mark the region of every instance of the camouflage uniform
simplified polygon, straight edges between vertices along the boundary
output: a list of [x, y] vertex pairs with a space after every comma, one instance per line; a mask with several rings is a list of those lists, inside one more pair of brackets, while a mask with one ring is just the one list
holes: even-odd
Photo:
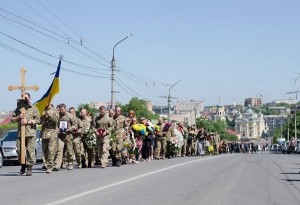
[[56, 152], [57, 141], [58, 133], [58, 129], [57, 125], [59, 120], [59, 114], [56, 108], [51, 107], [44, 111], [44, 112], [41, 118], [42, 126], [41, 134], [42, 142], [42, 148], [45, 161], [45, 165], [47, 170], [47, 173], [50, 173], [54, 167], [54, 160]]
[[157, 126], [160, 126], [160, 129], [156, 131], [155, 135], [156, 137], [156, 157], [154, 158], [159, 159], [162, 157], [162, 159], [165, 159], [166, 149], [167, 144], [166, 137], [166, 133], [162, 131], [165, 125], [165, 123], [161, 124], [157, 124]]
[[61, 166], [62, 165], [64, 148], [66, 148], [67, 155], [66, 156], [69, 170], [73, 169], [73, 160], [74, 162], [73, 154], [74, 154], [73, 150], [72, 141], [73, 137], [71, 133], [73, 130], [77, 130], [76, 122], [74, 116], [67, 112], [64, 115], [60, 116], [59, 123], [63, 121], [66, 121], [67, 123], [67, 132], [59, 132], [58, 135], [57, 151], [57, 155], [55, 161], [55, 170], [59, 170]]
[[187, 145], [187, 152], [189, 156], [195, 156], [196, 148], [196, 134], [195, 130], [190, 130], [188, 134]]
[[[176, 137], [175, 132], [175, 125], [171, 125], [168, 130], [166, 134], [166, 139], [167, 143], [166, 150], [166, 155], [169, 159], [175, 154], [172, 151], [172, 139], [170, 138]], [[177, 153], [176, 154], [177, 156]]]
[[181, 153], [183, 157], [186, 155], [187, 143], [188, 130], [187, 129], [185, 126], [178, 126], [180, 127], [180, 131], [183, 136], [183, 144], [181, 149]]
[[74, 119], [76, 123], [77, 130], [73, 131], [72, 135], [73, 137], [72, 143], [75, 156], [75, 158], [79, 168], [83, 167], [82, 166], [82, 158], [83, 152], [82, 147], [83, 149], [82, 141], [81, 141], [83, 129], [83, 123], [78, 117], [74, 116]]
[[[96, 141], [95, 136], [93, 133], [93, 121], [91, 118], [87, 118], [85, 119], [81, 119], [83, 124], [82, 132], [83, 132], [82, 140], [83, 146], [83, 153], [82, 158], [83, 162], [81, 163], [87, 163], [88, 167], [93, 167], [95, 163], [95, 149]], [[81, 165], [84, 167], [87, 165]]]
[[113, 161], [113, 165], [116, 165], [117, 161], [120, 160], [120, 162], [122, 157], [121, 154], [123, 147], [123, 141], [125, 137], [126, 120], [124, 116], [123, 115], [119, 115], [116, 119], [114, 116], [112, 123], [113, 123], [112, 137], [111, 144], [110, 156], [111, 155]]
[[[98, 151], [101, 167], [101, 168], [105, 168], [106, 167], [108, 163], [108, 159], [110, 147], [110, 141], [112, 125], [112, 119], [107, 116], [107, 115], [100, 116], [102, 115], [100, 115], [95, 118], [95, 126], [96, 140], [96, 148]], [[100, 129], [106, 131], [106, 135], [104, 136], [100, 133], [96, 131]], [[96, 134], [101, 134], [99, 135]]]
[[220, 138], [219, 134], [216, 135], [214, 135], [213, 138], [214, 154], [216, 155], [219, 155], [219, 150]]
[[[25, 125], [25, 138], [26, 158], [26, 165], [33, 166], [36, 160], [35, 155], [36, 135], [36, 125], [40, 123], [40, 115], [38, 110], [36, 106], [32, 105], [26, 110], [26, 115], [25, 117], [27, 121], [32, 121], [32, 124], [28, 125]], [[20, 162], [20, 143], [21, 127], [21, 123], [22, 122], [18, 121], [18, 136], [16, 144], [17, 149], [18, 159]], [[18, 116], [17, 115], [18, 111], [18, 107], [13, 114], [13, 118]], [[12, 122], [17, 122], [13, 120], [12, 118]]]

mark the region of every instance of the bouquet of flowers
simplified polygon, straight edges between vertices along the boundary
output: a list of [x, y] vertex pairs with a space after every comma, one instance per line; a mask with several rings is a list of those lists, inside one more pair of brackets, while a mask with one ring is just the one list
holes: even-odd
[[146, 123], [147, 132], [152, 133], [155, 131], [154, 124], [153, 126], [152, 121], [151, 123], [150, 121]]
[[170, 144], [171, 142], [171, 149], [173, 154], [177, 155], [179, 153], [180, 147], [178, 143], [178, 140], [174, 137], [172, 137], [171, 140]]
[[214, 149], [213, 145], [211, 145], [208, 147], [208, 151], [211, 153], [215, 152], [214, 151]]
[[155, 125], [154, 128], [155, 128], [155, 132], [160, 133], [161, 131], [161, 127], [159, 125]]
[[100, 136], [104, 136], [105, 130], [106, 129], [97, 129], [97, 133], [98, 132]]
[[110, 136], [110, 142], [116, 142], [116, 136], [114, 132], [112, 132]]
[[129, 150], [132, 146], [132, 142], [129, 140], [125, 140], [123, 143], [123, 147], [128, 149]]
[[129, 151], [129, 154], [134, 154], [135, 155], [139, 154], [139, 149], [135, 148], [137, 147], [132, 146], [128, 151]]
[[141, 135], [145, 136], [147, 134], [146, 130], [146, 126], [143, 124], [133, 124], [132, 127], [133, 131], [138, 134]]
[[176, 137], [175, 136], [178, 146], [181, 147], [182, 146], [184, 142], [184, 138], [181, 131], [176, 127], [174, 130]]

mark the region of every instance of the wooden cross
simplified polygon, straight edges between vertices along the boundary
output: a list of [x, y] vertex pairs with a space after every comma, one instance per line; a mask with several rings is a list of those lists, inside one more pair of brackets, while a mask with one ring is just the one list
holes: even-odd
[[[32, 86], [26, 86], [25, 83], [25, 74], [26, 70], [23, 66], [20, 70], [21, 74], [21, 85], [19, 86], [14, 86], [10, 85], [7, 87], [9, 91], [16, 90], [21, 90], [21, 97], [24, 101], [25, 97], [25, 90], [34, 90], [36, 91], [40, 88], [36, 85]], [[21, 125], [20, 146], [20, 165], [25, 164], [25, 125]], [[21, 109], [21, 115], [24, 116], [26, 115], [26, 110], [23, 106]]]

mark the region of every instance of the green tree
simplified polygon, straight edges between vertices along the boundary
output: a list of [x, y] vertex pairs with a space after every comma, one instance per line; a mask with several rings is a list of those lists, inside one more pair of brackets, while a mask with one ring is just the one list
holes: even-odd
[[233, 135], [228, 133], [227, 128], [228, 126], [226, 122], [222, 120], [213, 121], [203, 117], [199, 117], [201, 118], [197, 118], [196, 122], [198, 128], [202, 127], [209, 133], [211, 132], [220, 134], [222, 140], [227, 139], [225, 140], [235, 141], [238, 139], [237, 136]]
[[227, 116], [226, 118], [226, 122], [228, 126], [228, 128], [234, 130], [236, 117], [234, 117], [231, 121]]
[[271, 110], [269, 106], [265, 104], [262, 105], [258, 107], [251, 107], [252, 110], [253, 108], [254, 112], [258, 113], [260, 112], [264, 115], [272, 115], [276, 114], [276, 111], [272, 110]]
[[139, 119], [142, 117], [144, 117], [148, 119], [157, 119], [158, 117], [158, 115], [154, 114], [150, 111], [147, 108], [147, 102], [144, 100], [136, 98], [138, 97], [133, 97], [129, 102], [129, 103], [124, 105], [123, 107], [121, 104], [121, 108], [124, 116], [127, 116], [130, 110], [134, 110], [134, 111], [136, 115], [137, 119]]
[[[288, 134], [289, 132], [289, 140], [290, 138], [295, 136], [295, 118], [294, 116], [290, 118], [289, 118], [283, 126], [282, 131], [282, 136], [287, 139]], [[299, 128], [300, 126], [300, 113], [297, 113], [296, 120], [296, 126], [297, 138], [299, 138], [300, 132]], [[281, 136], [281, 127], [277, 128], [278, 131], [274, 133], [274, 138], [277, 138]]]
[[97, 109], [89, 106], [89, 104], [79, 104], [77, 109], [76, 111], [76, 115], [79, 116], [80, 114], [81, 109], [85, 109], [91, 114], [95, 117], [98, 111]]
[[213, 130], [212, 125], [213, 127], [212, 122], [212, 121], [204, 117], [200, 117], [196, 119], [196, 124], [197, 128], [203, 127], [207, 132], [211, 132], [212, 128]]

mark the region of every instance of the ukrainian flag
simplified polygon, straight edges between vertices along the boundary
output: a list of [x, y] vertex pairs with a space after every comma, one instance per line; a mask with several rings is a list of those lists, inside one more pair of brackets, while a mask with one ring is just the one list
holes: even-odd
[[61, 60], [60, 59], [57, 70], [55, 74], [55, 76], [52, 82], [52, 83], [47, 91], [40, 100], [39, 100], [34, 104], [38, 109], [41, 116], [44, 110], [51, 102], [54, 97], [54, 95], [59, 93], [59, 76], [61, 64]]

